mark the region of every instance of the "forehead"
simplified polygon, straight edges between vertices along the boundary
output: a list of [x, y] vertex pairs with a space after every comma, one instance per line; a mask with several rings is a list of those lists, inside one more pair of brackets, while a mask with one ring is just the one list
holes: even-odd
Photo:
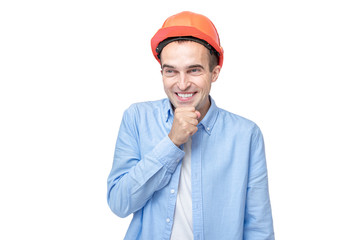
[[208, 64], [209, 58], [209, 51], [202, 45], [198, 43], [191, 41], [176, 41], [170, 43], [164, 47], [161, 53], [161, 61], [163, 66], [165, 64], [177, 67], [183, 67], [196, 64], [204, 65]]

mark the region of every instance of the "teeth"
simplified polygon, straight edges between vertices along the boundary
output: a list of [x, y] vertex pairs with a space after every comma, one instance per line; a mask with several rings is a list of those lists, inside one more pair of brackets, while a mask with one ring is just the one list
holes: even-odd
[[182, 94], [178, 93], [178, 97], [179, 96], [183, 98], [188, 98], [193, 96], [195, 94], [191, 93], [193, 94]]

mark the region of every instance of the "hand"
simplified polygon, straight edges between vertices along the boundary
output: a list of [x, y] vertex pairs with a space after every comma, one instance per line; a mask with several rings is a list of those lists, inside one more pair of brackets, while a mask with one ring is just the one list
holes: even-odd
[[199, 111], [195, 110], [195, 108], [193, 107], [179, 107], [175, 109], [174, 115], [174, 119], [170, 133], [168, 135], [169, 137], [175, 145], [179, 147], [180, 145], [185, 143], [187, 142], [189, 137], [195, 134], [198, 129], [197, 127], [198, 121], [201, 115]]

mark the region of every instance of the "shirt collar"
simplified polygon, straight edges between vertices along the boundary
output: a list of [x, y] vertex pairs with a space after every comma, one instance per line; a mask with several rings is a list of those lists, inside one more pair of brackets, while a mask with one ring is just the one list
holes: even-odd
[[163, 100], [163, 106], [164, 118], [165, 122], [168, 122], [171, 117], [173, 117], [173, 111], [172, 106], [169, 99], [167, 98]]
[[216, 105], [215, 102], [211, 96], [209, 96], [211, 104], [209, 109], [205, 116], [199, 124], [202, 125], [203, 125], [205, 131], [210, 135], [213, 128], [217, 119], [219, 111], [219, 109]]
[[[218, 115], [219, 109], [216, 105], [215, 102], [211, 96], [209, 96], [211, 104], [209, 109], [205, 116], [199, 124], [203, 126], [205, 131], [210, 135], [216, 121]], [[173, 111], [172, 106], [169, 99], [167, 97], [163, 102], [164, 118], [165, 122], [169, 122], [169, 119], [173, 118]]]

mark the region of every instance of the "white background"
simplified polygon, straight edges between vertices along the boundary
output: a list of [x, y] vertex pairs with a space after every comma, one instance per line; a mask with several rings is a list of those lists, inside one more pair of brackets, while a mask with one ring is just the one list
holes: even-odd
[[123, 239], [131, 218], [119, 219], [109, 209], [106, 202], [106, 180], [111, 168], [115, 142], [123, 111], [133, 102], [159, 99], [164, 97], [159, 65], [153, 57], [150, 48], [150, 39], [168, 16], [184, 10], [189, 10], [207, 15], [217, 26], [225, 52], [224, 65], [219, 79], [213, 86], [212, 95], [219, 106], [257, 122], [262, 130], [265, 138], [276, 240], [360, 239], [359, 153], [360, 143], [359, 88], [360, 74], [360, 10], [358, 1], [305, 0], [299, 1], [240, 1], [236, 2], [214, 1], [94, 1], [89, 0], [27, 1], [6, 0], [0, 2], [0, 188], [0, 239]]

